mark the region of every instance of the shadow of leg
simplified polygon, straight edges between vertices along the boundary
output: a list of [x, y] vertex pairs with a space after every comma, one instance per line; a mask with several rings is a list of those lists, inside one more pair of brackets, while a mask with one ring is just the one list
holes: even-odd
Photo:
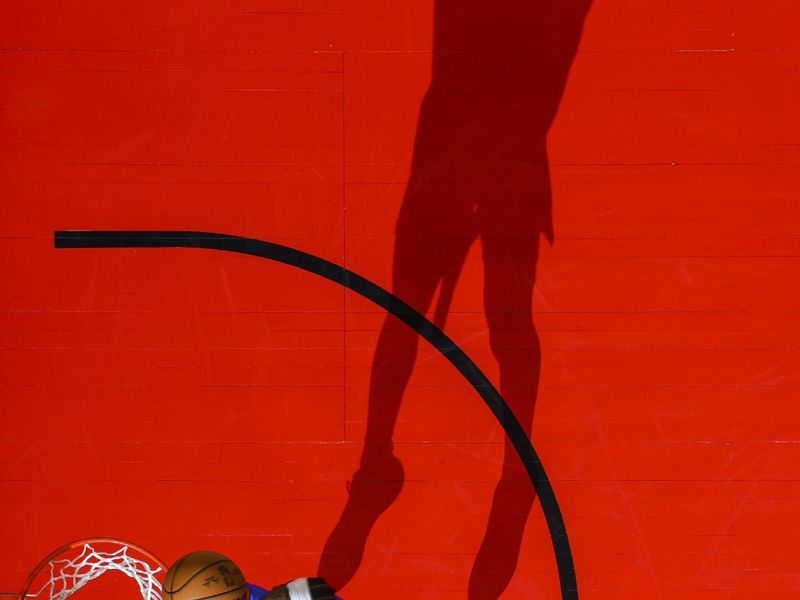
[[[500, 392], [529, 436], [531, 429], [541, 366], [541, 352], [539, 340], [533, 324], [532, 305], [535, 268], [538, 251], [538, 235], [528, 235], [510, 239], [495, 237], [482, 239], [485, 274], [484, 300], [492, 350], [500, 370]], [[470, 575], [469, 600], [496, 600], [511, 581], [517, 565], [526, 522], [536, 496], [528, 476], [512, 444], [506, 438], [502, 473], [495, 490], [484, 537]]]
[[[404, 481], [404, 472], [401, 462], [393, 453], [393, 437], [399, 409], [415, 365], [419, 341], [419, 334], [392, 315], [384, 321], [377, 343], [371, 371], [365, 441], [359, 467], [349, 485], [349, 497], [341, 516], [325, 545], [318, 572], [337, 590], [347, 584], [355, 574], [363, 559], [367, 539], [378, 518], [391, 506], [401, 492]], [[395, 294], [423, 313], [430, 307], [437, 287], [442, 287], [436, 309], [436, 324], [442, 327], [452, 298], [452, 290], [473, 237], [465, 233], [452, 239], [420, 234], [419, 225], [443, 220], [432, 216], [431, 209], [448, 211], [450, 204], [445, 202], [436, 203], [431, 190], [426, 188], [424, 193], [406, 196], [404, 226], [399, 226], [395, 246], [393, 273]], [[469, 221], [463, 220], [456, 224], [460, 227], [469, 226]], [[459, 200], [458, 205], [469, 204]]]
[[340, 589], [352, 579], [362, 562], [367, 539], [376, 521], [391, 505], [401, 492], [404, 481], [404, 469], [393, 453], [392, 437], [401, 401], [414, 366], [417, 350], [417, 333], [390, 315], [385, 321], [379, 337], [373, 362], [370, 390], [367, 427], [360, 465], [348, 486], [348, 500], [340, 517], [324, 547], [318, 573], [336, 589]]
[[[510, 443], [506, 441], [506, 451], [505, 464], [501, 478], [496, 487], [485, 534], [474, 563], [470, 577], [468, 599], [473, 600], [496, 600], [507, 587], [513, 576], [517, 565], [521, 543], [527, 519], [535, 499], [535, 493], [527, 476], [519, 463], [519, 458]], [[508, 463], [515, 463], [510, 468]]]

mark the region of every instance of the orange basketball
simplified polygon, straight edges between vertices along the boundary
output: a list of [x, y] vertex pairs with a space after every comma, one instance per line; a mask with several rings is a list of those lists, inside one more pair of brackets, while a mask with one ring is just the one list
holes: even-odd
[[196, 551], [183, 556], [170, 567], [165, 576], [163, 588], [163, 600], [200, 600], [211, 598], [218, 600], [248, 600], [248, 590], [244, 576], [238, 567], [227, 556], [211, 551]]

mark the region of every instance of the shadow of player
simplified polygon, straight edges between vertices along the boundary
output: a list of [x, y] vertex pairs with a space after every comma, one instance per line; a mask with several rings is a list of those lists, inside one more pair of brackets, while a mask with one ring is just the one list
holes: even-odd
[[[484, 270], [483, 300], [491, 350], [499, 366], [501, 394], [530, 436], [540, 371], [540, 346], [532, 315], [532, 301], [540, 236], [552, 241], [551, 195], [546, 138], [557, 109], [591, 0], [436, 0], [432, 81], [421, 108], [410, 176], [397, 223], [393, 263], [393, 294], [424, 314], [434, 305], [434, 324], [443, 329], [466, 254], [474, 241], [480, 240]], [[361, 562], [368, 534], [379, 516], [394, 502], [403, 487], [403, 467], [393, 453], [392, 439], [399, 408], [415, 363], [419, 334], [392, 316], [387, 316], [379, 336], [372, 366], [365, 443], [358, 471], [353, 476], [346, 506], [324, 548], [318, 573], [339, 590], [353, 577]], [[502, 472], [493, 497], [484, 536], [471, 571], [468, 593], [471, 600], [497, 599], [513, 577], [526, 520], [536, 496], [513, 446], [506, 441]]]

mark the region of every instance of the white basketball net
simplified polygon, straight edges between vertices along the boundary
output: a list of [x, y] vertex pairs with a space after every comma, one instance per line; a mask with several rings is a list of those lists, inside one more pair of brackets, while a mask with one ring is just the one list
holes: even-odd
[[112, 552], [99, 552], [87, 543], [77, 558], [66, 560], [54, 560], [50, 562], [50, 579], [40, 587], [38, 591], [30, 595], [38, 597], [49, 588], [49, 600], [65, 600], [94, 579], [111, 570], [119, 571], [135, 580], [144, 600], [162, 600], [161, 592], [162, 586], [155, 576], [162, 568], [153, 567], [146, 562], [128, 555], [129, 547], [123, 546]]

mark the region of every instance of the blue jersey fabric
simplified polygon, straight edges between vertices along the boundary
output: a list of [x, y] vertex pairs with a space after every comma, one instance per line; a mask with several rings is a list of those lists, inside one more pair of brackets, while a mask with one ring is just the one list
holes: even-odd
[[[262, 600], [269, 594], [269, 590], [265, 589], [253, 584], [248, 583], [247, 585], [249, 590], [249, 600]], [[340, 596], [336, 596], [337, 600], [341, 600]]]
[[250, 592], [249, 596], [250, 600], [261, 600], [268, 595], [269, 591], [253, 584], [247, 584], [247, 585]]

